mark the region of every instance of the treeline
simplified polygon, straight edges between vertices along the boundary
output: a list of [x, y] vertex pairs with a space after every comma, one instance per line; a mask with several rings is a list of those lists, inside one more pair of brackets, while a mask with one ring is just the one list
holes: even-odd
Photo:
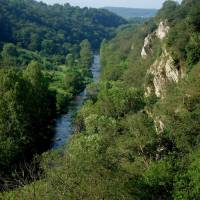
[[[172, 1], [167, 1], [159, 12], [158, 16], [136, 29], [132, 27], [127, 27], [121, 30], [113, 40], [103, 42], [101, 50], [101, 58], [103, 69], [101, 82], [92, 85], [88, 88], [90, 98], [81, 109], [76, 118], [76, 132], [65, 149], [64, 155], [60, 156], [60, 152], [51, 154], [44, 154], [42, 165], [46, 175], [42, 180], [18, 190], [2, 195], [6, 199], [12, 198], [19, 199], [41, 198], [46, 199], [85, 199], [89, 200], [100, 199], [158, 199], [195, 200], [199, 199], [200, 193], [199, 183], [200, 179], [199, 166], [200, 158], [199, 154], [200, 94], [200, 69], [198, 48], [187, 48], [191, 41], [198, 46], [193, 37], [199, 34], [197, 23], [199, 19], [199, 0], [186, 0], [180, 5]], [[169, 19], [170, 31], [166, 39], [162, 41], [162, 45], [166, 44], [167, 49], [176, 59], [176, 63], [187, 69], [187, 75], [178, 83], [167, 86], [165, 98], [159, 98], [153, 95], [149, 96], [144, 96], [144, 85], [148, 82], [146, 74], [149, 67], [161, 54], [161, 41], [155, 40], [152, 47], [152, 54], [147, 60], [141, 59], [141, 50], [146, 36], [157, 28], [159, 21], [164, 19]], [[176, 42], [169, 43], [172, 37], [177, 42], [185, 37], [185, 32], [190, 35], [181, 51]], [[161, 117], [164, 127], [162, 131], [155, 128], [155, 117]], [[180, 28], [185, 23], [191, 32]], [[190, 63], [190, 55], [196, 58], [195, 62]], [[177, 52], [184, 53], [184, 58], [177, 56]], [[55, 168], [49, 168], [49, 164], [56, 166]], [[178, 18], [184, 14], [185, 18]]]
[[0, 0], [0, 24], [1, 28], [0, 39], [0, 47], [4, 43], [13, 43], [21, 48], [32, 51], [36, 51], [43, 55], [47, 56], [51, 55], [51, 60], [62, 63], [67, 53], [77, 53], [79, 49], [79, 44], [85, 39], [90, 41], [93, 49], [98, 49], [102, 39], [110, 37], [113, 33], [113, 28], [114, 28], [126, 22], [124, 19], [106, 10], [100, 9], [94, 9], [73, 7], [68, 4], [62, 5], [56, 4], [51, 6], [41, 2], [37, 2], [34, 0]]

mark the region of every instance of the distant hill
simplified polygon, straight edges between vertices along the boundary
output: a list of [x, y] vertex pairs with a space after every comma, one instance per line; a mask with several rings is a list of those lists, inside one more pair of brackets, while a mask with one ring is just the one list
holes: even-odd
[[58, 54], [62, 54], [63, 50], [62, 46], [70, 44], [77, 45], [84, 39], [88, 39], [91, 43], [92, 47], [96, 49], [100, 46], [101, 40], [110, 36], [111, 29], [127, 22], [123, 18], [107, 10], [101, 9], [72, 7], [68, 4], [62, 5], [56, 4], [51, 6], [44, 3], [33, 0], [0, 0], [0, 44], [8, 42], [14, 43], [19, 45], [23, 48], [35, 51], [35, 50], [39, 51], [44, 50], [43, 46], [48, 45], [50, 46], [48, 50], [56, 51]]
[[147, 18], [152, 17], [156, 15], [157, 11], [156, 9], [147, 9], [133, 8], [117, 7], [106, 7], [103, 9], [106, 9], [126, 19], [136, 18], [138, 17]]

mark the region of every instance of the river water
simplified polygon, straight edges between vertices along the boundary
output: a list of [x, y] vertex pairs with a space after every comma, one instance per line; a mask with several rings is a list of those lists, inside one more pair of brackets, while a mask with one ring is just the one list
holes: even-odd
[[[68, 112], [67, 113], [62, 115], [56, 120], [55, 129], [55, 135], [52, 144], [52, 150], [57, 149], [61, 147], [66, 144], [73, 132], [73, 125], [72, 127], [73, 122], [73, 118], [75, 113], [80, 109], [83, 104], [84, 101], [87, 97], [87, 93], [86, 88], [85, 90], [75, 97], [75, 99], [73, 100], [68, 108]], [[95, 55], [91, 69], [93, 77], [93, 82], [98, 82], [100, 75], [100, 67], [101, 69], [100, 63], [100, 59], [99, 55]]]

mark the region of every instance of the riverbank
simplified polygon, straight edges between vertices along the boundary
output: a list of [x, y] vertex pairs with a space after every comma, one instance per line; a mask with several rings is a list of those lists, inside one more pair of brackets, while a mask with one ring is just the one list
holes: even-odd
[[[85, 88], [81, 93], [75, 96], [74, 101], [73, 99], [68, 107], [68, 110], [66, 114], [62, 114], [56, 121], [54, 130], [55, 134], [51, 147], [51, 150], [54, 150], [59, 148], [63, 146], [68, 140], [73, 132], [73, 126], [72, 128], [73, 118], [83, 104], [84, 101], [87, 97], [87, 88]], [[97, 82], [99, 80], [100, 74], [100, 67], [101, 69], [100, 62], [100, 56], [98, 55], [94, 55], [92, 67], [91, 65], [91, 71], [93, 79], [93, 82]]]
[[[76, 114], [86, 98], [87, 94], [86, 93], [86, 89], [85, 89], [77, 95], [73, 94], [75, 98], [71, 98], [71, 101], [67, 101], [65, 105], [67, 111], [64, 115], [60, 113], [57, 117], [52, 120], [47, 129], [47, 133], [43, 131], [41, 137], [45, 135], [45, 136], [41, 143], [38, 137], [37, 143], [42, 145], [38, 145], [38, 151], [34, 154], [32, 154], [28, 151], [26, 151], [26, 157], [22, 156], [20, 162], [15, 165], [10, 166], [11, 169], [7, 169], [6, 173], [0, 173], [0, 190], [7, 190], [21, 186], [21, 184], [16, 180], [24, 181], [23, 179], [25, 178], [26, 184], [33, 181], [36, 176], [38, 180], [38, 173], [40, 160], [35, 159], [35, 155], [40, 155], [44, 153], [49, 150], [53, 151], [65, 145], [73, 132], [73, 128], [72, 125], [75, 114]], [[92, 80], [92, 75], [94, 75], [93, 80], [97, 80], [98, 72], [96, 65], [99, 64], [99, 55], [94, 55], [92, 64], [87, 70], [92, 74], [90, 76]], [[64, 78], [69, 79], [69, 83], [80, 80], [80, 78], [76, 76], [73, 76], [75, 72], [71, 73], [68, 71], [64, 71], [68, 68], [63, 66], [62, 72], [59, 73], [63, 76], [57, 80], [60, 80]], [[56, 76], [54, 80], [49, 79], [49, 74], [42, 72], [47, 80], [56, 82]], [[66, 82], [58, 84], [58, 82], [54, 85], [60, 87], [63, 85], [61, 84], [66, 84]], [[52, 90], [52, 94], [59, 94], [54, 90]], [[64, 77], [64, 72], [66, 72], [67, 77]], [[25, 177], [21, 177], [21, 174], [24, 174]], [[31, 170], [33, 165], [34, 171]], [[15, 170], [14, 174], [11, 172]], [[53, 76], [54, 73], [50, 74]], [[85, 87], [85, 85], [81, 87]], [[48, 98], [45, 99], [49, 100]], [[65, 86], [67, 89], [66, 85]], [[17, 175], [17, 180], [16, 178]]]

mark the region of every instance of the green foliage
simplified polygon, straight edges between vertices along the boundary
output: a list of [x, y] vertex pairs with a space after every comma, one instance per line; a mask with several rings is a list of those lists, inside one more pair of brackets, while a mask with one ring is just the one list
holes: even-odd
[[88, 41], [89, 40], [85, 40], [81, 42], [80, 47], [80, 56], [76, 58], [76, 53], [74, 54], [68, 54], [66, 57], [66, 64], [64, 65], [58, 66], [56, 70], [52, 71], [50, 74], [51, 78], [51, 82], [50, 87], [52, 90], [56, 91], [57, 107], [57, 111], [60, 112], [66, 112], [67, 110], [67, 106], [74, 96], [79, 93], [84, 89], [86, 84], [91, 81], [91, 73], [90, 68], [92, 64], [93, 58], [93, 56], [90, 44]]
[[200, 192], [200, 185], [199, 187], [200, 178], [199, 173], [200, 175], [200, 167], [199, 169], [200, 163], [200, 157], [199, 149], [198, 149], [189, 157], [191, 157], [190, 159], [191, 161], [186, 171], [184, 171], [184, 173], [177, 174], [176, 179], [176, 181], [174, 189], [174, 199], [179, 200], [193, 199], [196, 200], [199, 198]]
[[92, 48], [97, 49], [99, 46], [102, 39], [111, 36], [111, 29], [120, 25], [126, 22], [124, 19], [106, 10], [98, 9], [73, 7], [68, 4], [62, 5], [56, 4], [52, 6], [32, 0], [23, 0], [25, 1], [17, 0], [0, 1], [0, 14], [1, 12], [0, 24], [2, 25], [0, 42], [13, 42], [23, 48], [33, 51], [38, 51], [48, 55], [65, 55], [70, 52], [71, 46], [75, 44], [78, 45], [84, 39], [88, 39], [92, 44]]
[[[1, 168], [9, 166], [13, 160], [19, 158], [19, 150], [22, 144], [26, 143], [26, 138], [24, 134], [24, 129], [27, 124], [25, 123], [23, 124], [26, 118], [26, 115], [23, 111], [23, 109], [26, 109], [24, 104], [20, 105], [19, 102], [21, 98], [26, 99], [25, 90], [28, 90], [27, 85], [25, 85], [23, 80], [17, 75], [12, 71], [7, 72], [5, 71], [1, 71], [1, 77], [0, 75], [1, 83], [0, 87], [1, 89], [1, 97], [0, 101], [1, 115], [0, 114], [1, 122], [0, 128], [1, 146], [1, 157], [0, 162]], [[25, 115], [22, 115], [23, 112]]]
[[27, 66], [32, 60], [36, 61], [41, 64], [44, 68], [49, 69], [53, 69], [53, 64], [49, 61], [52, 60], [48, 58], [40, 55], [38, 52], [34, 52], [20, 48], [15, 45], [12, 43], [5, 43], [2, 50], [0, 60], [0, 67], [3, 68], [23, 68]]
[[184, 20], [181, 22], [176, 24], [173, 29], [171, 29], [169, 34], [167, 44], [171, 49], [174, 60], [178, 60], [178, 63], [181, 60], [186, 60], [187, 56], [186, 52], [186, 48], [190, 35], [191, 34], [187, 31], [188, 27]]
[[80, 54], [80, 65], [85, 68], [88, 68], [86, 67], [91, 66], [92, 62], [92, 56], [93, 58], [92, 53], [91, 46], [88, 40], [83, 40], [80, 44], [80, 49], [81, 47]]
[[189, 75], [189, 77], [184, 80], [176, 87], [170, 89], [169, 94], [166, 98], [158, 103], [155, 108], [155, 114], [161, 115], [165, 116], [163, 120], [165, 120], [166, 128], [171, 139], [176, 145], [176, 147], [180, 149], [184, 152], [188, 152], [198, 147], [199, 143], [199, 128], [198, 124], [199, 118], [199, 88], [198, 90], [199, 84], [199, 64], [193, 68], [193, 69]]
[[199, 47], [200, 39], [200, 34], [198, 33], [194, 33], [194, 35], [190, 38], [190, 42], [188, 44], [186, 48], [187, 56], [187, 61], [189, 66], [191, 66], [198, 63], [200, 59], [200, 45]]
[[[34, 0], [9, 0], [7, 1], [0, 1], [0, 24], [1, 28], [0, 35], [0, 66], [1, 70], [0, 77], [0, 143], [0, 176], [3, 177], [0, 181], [1, 186], [3, 185], [4, 177], [8, 176], [12, 180], [12, 176], [16, 170], [20, 168], [20, 163], [27, 159], [29, 162], [36, 153], [40, 153], [49, 148], [49, 144], [52, 136], [50, 130], [53, 120], [56, 116], [56, 113], [67, 112], [67, 107], [74, 96], [82, 91], [87, 83], [91, 81], [91, 73], [90, 68], [93, 58], [93, 51], [98, 49], [102, 39], [111, 37], [114, 33], [114, 28], [122, 24], [126, 23], [126, 20], [110, 12], [103, 9], [94, 9], [73, 7], [68, 4], [62, 5], [56, 4], [51, 6]], [[67, 64], [61, 66], [63, 63]]]
[[194, 1], [194, 5], [192, 5], [192, 7], [189, 13], [188, 19], [189, 17], [188, 23], [192, 26], [193, 30], [199, 32], [200, 30], [200, 22], [199, 24], [200, 13], [199, 9], [200, 7], [199, 2], [195, 1], [197, 2]]
[[2, 51], [1, 55], [2, 55], [3, 62], [4, 64], [9, 66], [10, 65], [16, 65], [16, 58], [18, 55], [18, 53], [15, 45], [11, 43], [7, 43], [9, 44], [5, 44]]
[[75, 60], [73, 54], [67, 54], [65, 64], [67, 65], [65, 66], [72, 67], [73, 67], [75, 63]]
[[88, 77], [83, 74], [81, 69], [78, 67], [74, 66], [73, 68], [63, 65], [56, 68], [58, 69], [50, 72], [47, 72], [47, 77], [49, 77], [50, 81], [50, 90], [55, 91], [56, 95], [57, 112], [60, 113], [65, 112], [67, 111], [67, 107], [68, 105], [75, 95], [79, 93], [84, 89], [86, 80]]
[[[171, 14], [169, 15], [173, 17], [173, 22], [171, 23], [172, 27], [169, 34], [167, 44], [170, 49], [175, 60], [179, 62], [185, 62], [188, 64], [188, 68], [189, 70], [196, 64], [197, 64], [200, 58], [199, 45], [199, 26], [198, 21], [200, 15], [199, 14], [199, 4], [200, 3], [195, 0], [191, 0], [193, 1], [184, 1], [181, 6], [176, 6], [176, 8], [172, 9], [175, 14]], [[160, 11], [161, 13], [165, 12], [165, 8]], [[165, 16], [169, 21], [172, 18]], [[168, 3], [171, 1], [165, 3], [170, 4], [174, 4], [172, 3]]]
[[0, 139], [1, 143], [0, 148], [0, 165], [2, 170], [8, 170], [8, 174], [11, 167], [12, 169], [11, 165], [23, 160], [25, 157], [30, 156], [34, 153], [40, 151], [45, 148], [44, 144], [50, 136], [49, 132], [47, 128], [53, 118], [53, 115], [55, 111], [55, 101], [52, 94], [48, 90], [48, 85], [42, 74], [41, 70], [37, 63], [31, 63], [24, 72], [23, 76], [20, 72], [12, 70], [1, 70], [0, 83], [1, 92], [0, 107]]
[[167, 0], [163, 3], [163, 7], [162, 8], [158, 13], [157, 17], [158, 17], [162, 19], [167, 19], [171, 21], [174, 20], [176, 14], [176, 10], [178, 7], [178, 3], [175, 1], [171, 0]]
[[131, 111], [136, 112], [144, 107], [143, 92], [142, 90], [138, 90], [134, 88], [130, 88], [126, 89], [124, 87], [117, 83], [117, 84], [110, 82], [112, 83], [105, 83], [101, 89], [100, 94], [99, 92], [98, 97], [99, 101], [97, 103], [98, 108], [100, 113], [105, 114], [109, 116], [116, 117], [124, 116], [127, 112]]

